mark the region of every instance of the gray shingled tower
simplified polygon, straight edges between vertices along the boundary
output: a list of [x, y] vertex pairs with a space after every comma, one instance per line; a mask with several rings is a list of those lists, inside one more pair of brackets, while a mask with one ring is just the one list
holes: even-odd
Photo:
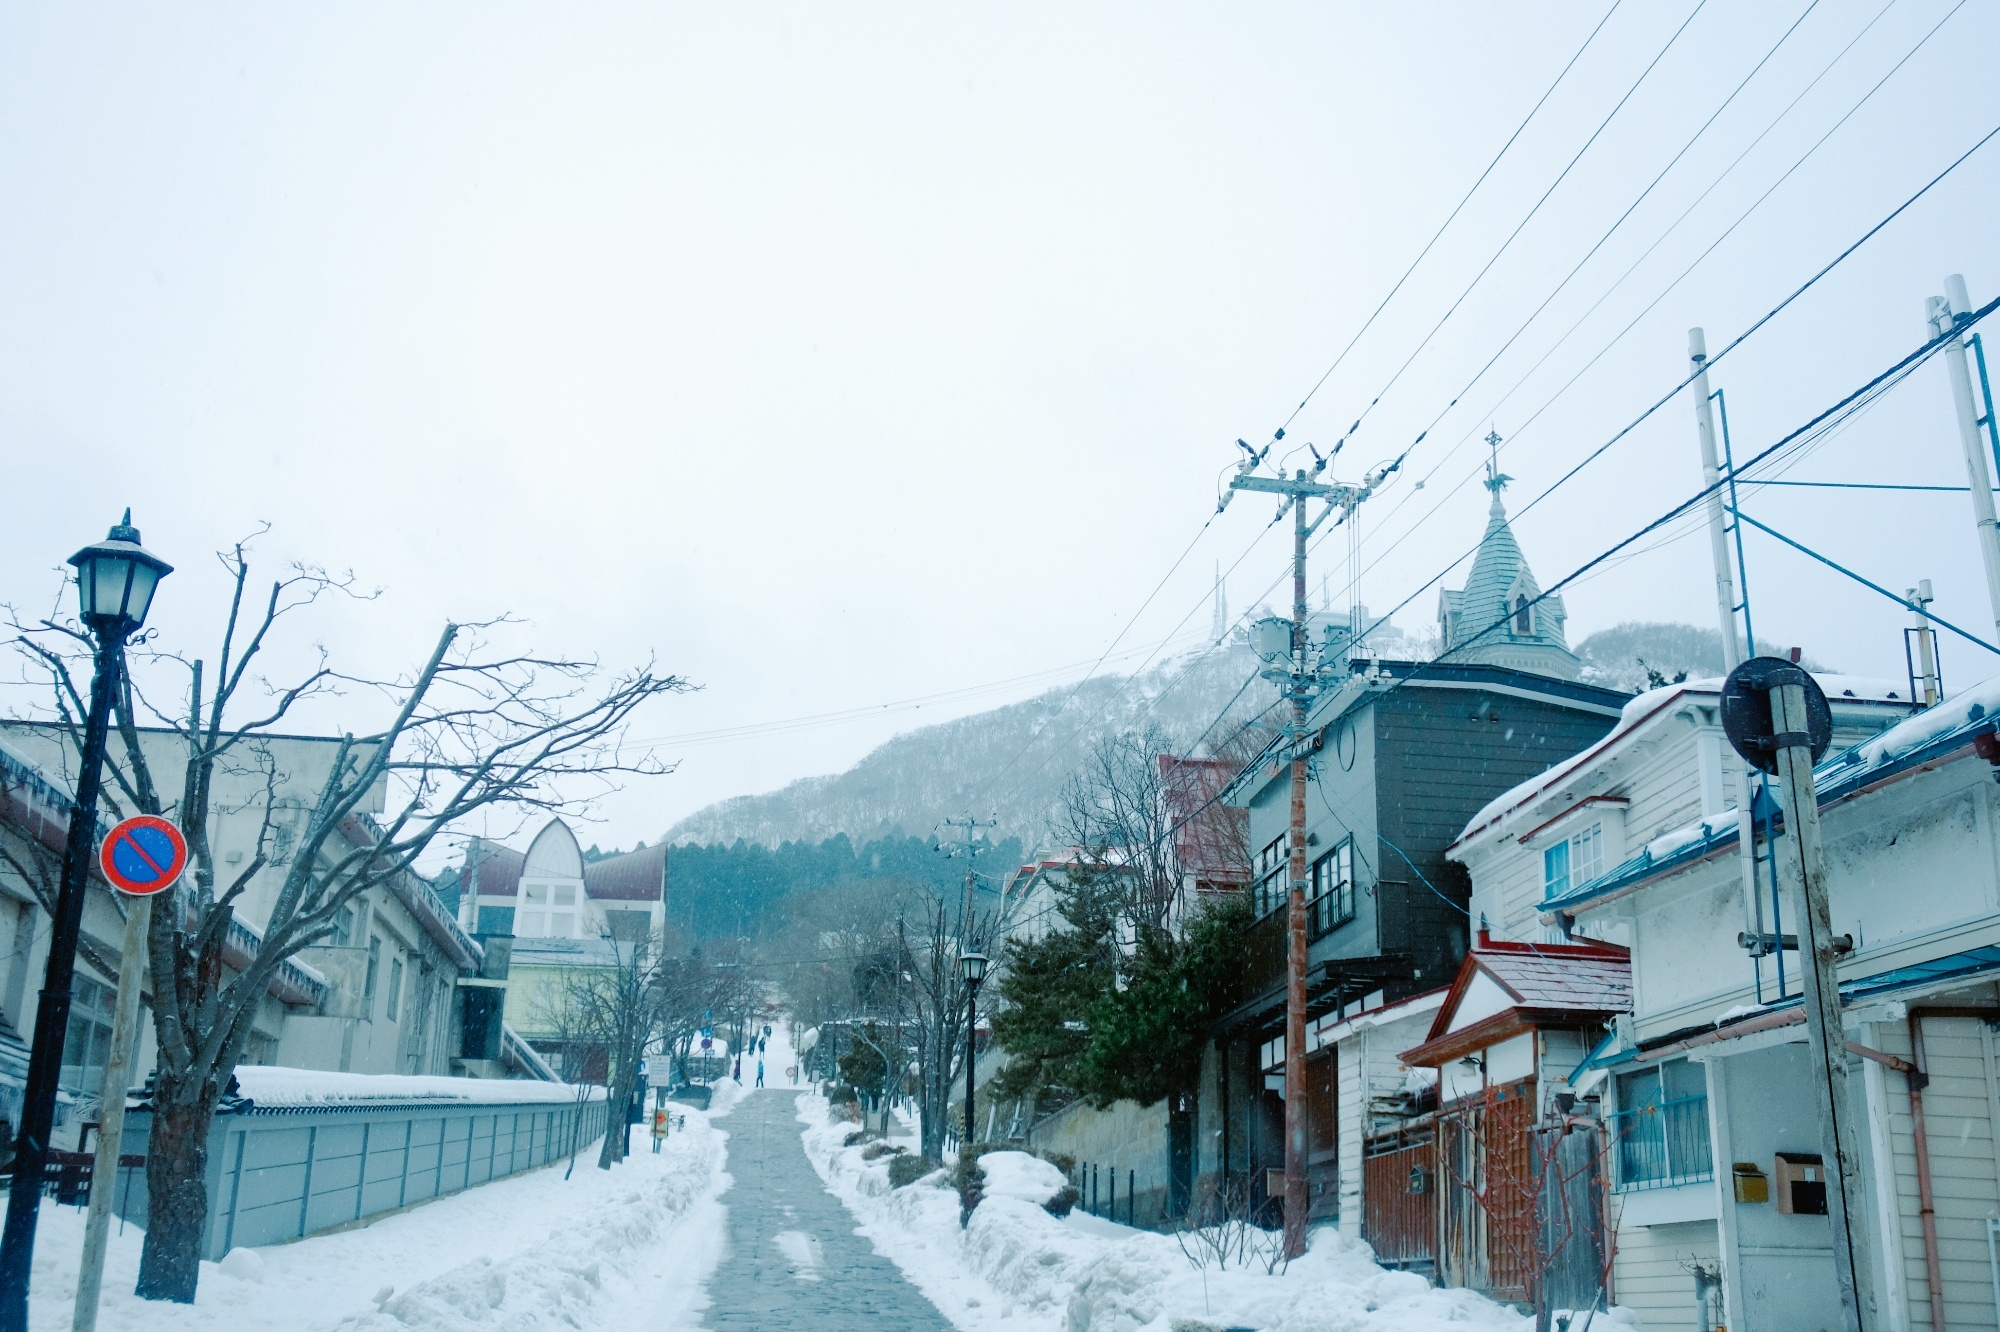
[[1497, 665], [1563, 679], [1577, 679], [1581, 663], [1567, 645], [1564, 627], [1566, 613], [1560, 595], [1537, 601], [1541, 592], [1513, 536], [1500, 495], [1510, 478], [1497, 470], [1497, 431], [1487, 441], [1495, 451], [1484, 484], [1492, 496], [1487, 529], [1463, 591], [1442, 590], [1439, 611], [1440, 638], [1448, 660]]

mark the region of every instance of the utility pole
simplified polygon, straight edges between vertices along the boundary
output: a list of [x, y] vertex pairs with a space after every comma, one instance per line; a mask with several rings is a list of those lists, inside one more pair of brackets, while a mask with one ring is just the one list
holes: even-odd
[[1723, 710], [1730, 741], [1746, 762], [1778, 776], [1785, 832], [1784, 872], [1801, 901], [1800, 968], [1813, 1085], [1817, 1103], [1835, 1271], [1847, 1332], [1872, 1332], [1879, 1322], [1867, 1258], [1857, 1253], [1856, 1218], [1867, 1203], [1861, 1175], [1862, 1137], [1851, 1089], [1822, 841], [1813, 768], [1831, 740], [1832, 722], [1825, 696], [1809, 673], [1782, 659], [1758, 656], [1733, 670], [1724, 688]]
[[[1981, 437], [1982, 422], [1991, 427], [1991, 412], [1983, 420], [1975, 407], [1964, 337], [1958, 335], [1942, 353], [1948, 369], [1965, 460], [1994, 626], [2000, 632], [2000, 518], [1996, 518], [1991, 471], [1988, 464], [1986, 443]], [[1963, 277], [1955, 274], [1945, 278], [1945, 297], [1930, 297], [1925, 308], [1933, 335], [1942, 336], [1970, 327], [1972, 307]]]
[[[1303, 744], [1310, 707], [1319, 690], [1319, 667], [1310, 657], [1307, 596], [1307, 542], [1313, 531], [1336, 509], [1350, 512], [1374, 488], [1372, 483], [1357, 486], [1315, 481], [1328, 462], [1314, 450], [1316, 465], [1310, 474], [1302, 467], [1291, 477], [1266, 477], [1253, 474], [1263, 455], [1254, 452], [1230, 483], [1228, 497], [1241, 490], [1282, 495], [1293, 514], [1293, 611], [1285, 666], [1279, 667], [1274, 653], [1264, 674], [1280, 683], [1292, 702], [1285, 737], [1291, 760], [1286, 979], [1284, 1249], [1288, 1259], [1303, 1255], [1309, 1195], [1305, 1167], [1308, 1128], [1304, 1113], [1306, 1023], [1307, 913], [1305, 896], [1307, 872], [1306, 821], [1307, 762]], [[1327, 509], [1313, 522], [1307, 523], [1306, 503], [1315, 498], [1327, 500]]]
[[[1712, 392], [1709, 381], [1704, 329], [1695, 326], [1688, 333], [1689, 358], [1694, 374], [1696, 421], [1703, 473], [1720, 636], [1726, 672], [1733, 671], [1744, 661], [1745, 647], [1737, 626], [1737, 588], [1732, 569]], [[1745, 934], [1760, 940], [1765, 933], [1762, 906], [1758, 892], [1753, 783], [1747, 764], [1736, 773], [1740, 874], [1744, 897]], [[1753, 968], [1761, 995], [1761, 961], [1753, 957]], [[1746, 618], [1748, 596], [1743, 592]]]
[[962, 931], [969, 932], [972, 926], [975, 885], [974, 860], [981, 851], [990, 848], [979, 848], [975, 842], [981, 830], [997, 829], [997, 810], [986, 820], [979, 820], [969, 814], [960, 820], [948, 817], [942, 821], [945, 827], [961, 830], [963, 840], [962, 847], [946, 847], [946, 854], [955, 856], [962, 853], [967, 863], [962, 922]]

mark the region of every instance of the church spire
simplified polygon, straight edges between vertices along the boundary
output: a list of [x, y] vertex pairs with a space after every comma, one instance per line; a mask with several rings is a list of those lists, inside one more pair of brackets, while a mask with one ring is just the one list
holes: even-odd
[[1495, 429], [1490, 429], [1485, 441], [1489, 446], [1489, 458], [1486, 468], [1486, 477], [1483, 483], [1492, 496], [1490, 512], [1493, 517], [1504, 517], [1504, 509], [1500, 497], [1502, 491], [1513, 478], [1499, 471], [1497, 460], [1497, 449], [1503, 441]]

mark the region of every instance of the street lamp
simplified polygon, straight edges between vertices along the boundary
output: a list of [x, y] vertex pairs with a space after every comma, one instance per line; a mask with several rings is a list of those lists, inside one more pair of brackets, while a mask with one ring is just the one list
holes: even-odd
[[159, 580], [173, 569], [143, 548], [128, 509], [104, 540], [79, 550], [69, 561], [76, 569], [81, 617], [96, 639], [93, 681], [45, 972], [37, 1013], [17, 1136], [4, 1233], [0, 1238], [0, 1332], [27, 1332], [28, 1290], [39, 1204], [54, 1115], [88, 873], [96, 832], [96, 817], [111, 714], [122, 676], [126, 641], [142, 627]]
[[968, 1021], [966, 1039], [966, 1105], [964, 1142], [969, 1148], [975, 1129], [975, 1061], [976, 993], [986, 975], [989, 959], [979, 952], [967, 952], [959, 957], [959, 969], [968, 989]]

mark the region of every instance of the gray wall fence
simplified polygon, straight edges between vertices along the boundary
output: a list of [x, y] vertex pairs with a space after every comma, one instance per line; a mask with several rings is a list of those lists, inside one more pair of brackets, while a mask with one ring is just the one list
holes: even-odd
[[[607, 1101], [488, 1104], [424, 1101], [346, 1106], [260, 1107], [216, 1118], [209, 1145], [208, 1184], [209, 1212], [201, 1256], [218, 1261], [232, 1248], [280, 1243], [356, 1224], [360, 1221], [563, 1159], [594, 1144], [606, 1131]], [[148, 1213], [145, 1169], [124, 1166], [117, 1174], [114, 1199], [117, 1216], [143, 1227]], [[144, 1144], [151, 1127], [151, 1113], [135, 1110], [128, 1116], [127, 1143]]]

